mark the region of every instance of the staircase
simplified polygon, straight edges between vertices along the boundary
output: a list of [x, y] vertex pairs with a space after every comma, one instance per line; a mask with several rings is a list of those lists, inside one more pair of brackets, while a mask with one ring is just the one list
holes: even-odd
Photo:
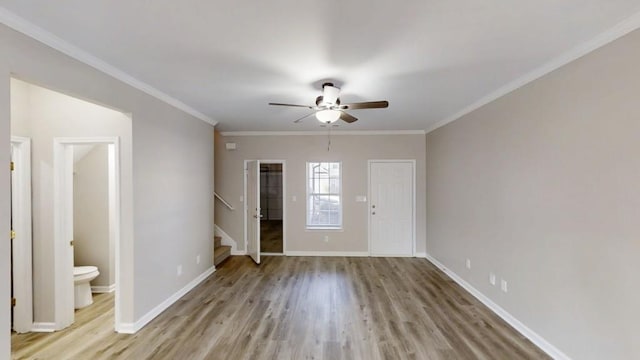
[[215, 236], [214, 239], [214, 265], [217, 266], [229, 257], [231, 253], [231, 246], [222, 245], [221, 242], [221, 237], [219, 236]]

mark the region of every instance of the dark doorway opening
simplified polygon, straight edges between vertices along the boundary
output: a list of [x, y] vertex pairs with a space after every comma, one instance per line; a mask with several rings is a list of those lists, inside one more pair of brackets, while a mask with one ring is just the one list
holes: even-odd
[[273, 254], [283, 254], [283, 177], [282, 164], [277, 163], [271, 164], [260, 164], [260, 206], [261, 210], [260, 247], [260, 252], [266, 255]]

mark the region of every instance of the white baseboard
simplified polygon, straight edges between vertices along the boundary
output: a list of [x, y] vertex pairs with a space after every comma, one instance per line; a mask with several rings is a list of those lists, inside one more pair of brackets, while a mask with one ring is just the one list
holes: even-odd
[[425, 252], [416, 252], [415, 255], [416, 258], [427, 258], [427, 253]]
[[136, 332], [134, 323], [121, 323], [120, 326], [116, 326], [115, 330], [117, 333], [128, 334], [133, 334]]
[[541, 336], [529, 328], [509, 313], [463, 279], [455, 273], [447, 268], [432, 256], [429, 254], [425, 254], [427, 260], [440, 269], [448, 276], [481, 302], [520, 333], [527, 338], [555, 360], [572, 360], [567, 355], [547, 341]]
[[41, 332], [48, 333], [56, 331], [56, 325], [55, 323], [47, 322], [34, 322], [32, 328], [31, 332]]
[[231, 255], [246, 255], [246, 251], [238, 251], [237, 244], [237, 242], [232, 238], [222, 229], [217, 225], [214, 225], [214, 236], [220, 236], [222, 245], [229, 246], [231, 246]]
[[134, 323], [121, 323], [117, 331], [120, 333], [126, 333], [131, 334], [135, 333], [141, 329], [152, 320], [159, 315], [170, 306], [212, 274], [215, 272], [215, 267], [212, 266], [189, 283], [184, 287], [172, 295], [140, 318]]
[[115, 291], [115, 284], [110, 284], [112, 285], [104, 286], [91, 286], [91, 289], [92, 293], [110, 293]]
[[377, 254], [371, 253], [367, 256], [371, 257], [375, 257], [398, 258], [411, 258], [415, 257], [414, 255], [396, 254]]
[[332, 251], [286, 251], [285, 254], [287, 256], [308, 256], [331, 257], [368, 257], [370, 253], [366, 252], [354, 252]]

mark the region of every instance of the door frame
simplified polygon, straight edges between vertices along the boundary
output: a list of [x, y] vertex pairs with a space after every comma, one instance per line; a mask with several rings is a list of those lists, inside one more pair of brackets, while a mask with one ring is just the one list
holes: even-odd
[[[244, 210], [247, 226], [245, 233], [245, 247], [246, 253], [256, 264], [260, 265], [261, 215], [260, 192], [260, 167], [261, 163], [260, 160], [248, 160], [245, 172], [245, 187]], [[255, 194], [256, 198], [252, 200], [252, 205], [256, 205], [256, 211], [254, 216], [255, 220], [251, 219], [250, 215], [255, 213], [254, 211], [249, 209], [248, 193]], [[255, 245], [255, 253], [251, 252], [248, 246], [251, 243]], [[250, 185], [249, 177], [255, 177], [255, 182]], [[254, 236], [250, 240], [248, 236], [251, 229], [256, 231], [251, 231]], [[249, 185], [255, 186], [251, 189], [247, 189]]]
[[19, 333], [32, 332], [33, 324], [33, 284], [32, 261], [32, 213], [31, 190], [31, 138], [11, 136], [11, 142], [12, 154], [11, 159], [15, 166], [12, 175], [11, 188], [13, 228], [17, 236], [13, 241], [13, 287], [16, 304], [13, 310], [13, 329]]
[[367, 170], [368, 174], [367, 179], [368, 196], [367, 207], [367, 226], [368, 248], [369, 257], [378, 255], [371, 255], [371, 207], [370, 209], [372, 191], [371, 186], [371, 167], [372, 163], [410, 163], [412, 167], [412, 230], [412, 253], [409, 257], [416, 257], [416, 159], [369, 159], [367, 165]]
[[[249, 161], [258, 161], [262, 164], [281, 164], [282, 166], [282, 208], [283, 244], [283, 251], [282, 256], [286, 256], [287, 244], [287, 210], [286, 201], [287, 197], [286, 168], [286, 160], [268, 159], [264, 160], [250, 159], [248, 160], [244, 160], [243, 169], [243, 178], [244, 182], [243, 191], [244, 231], [244, 245], [245, 253], [247, 250], [247, 226], [248, 226], [246, 198], [247, 198], [247, 166]], [[275, 255], [271, 254], [266, 256], [280, 256], [280, 254]]]
[[73, 145], [108, 144], [109, 230], [109, 241], [114, 244], [115, 266], [115, 306], [114, 329], [121, 329], [121, 296], [120, 289], [121, 279], [120, 268], [121, 200], [120, 185], [121, 180], [120, 161], [120, 142], [119, 137], [58, 137], [53, 139], [54, 165], [53, 170], [54, 212], [53, 216], [54, 224], [54, 277], [56, 286], [54, 292], [54, 317], [55, 329], [60, 330], [74, 323], [73, 252], [68, 242], [73, 238], [73, 177], [68, 175], [73, 172]]

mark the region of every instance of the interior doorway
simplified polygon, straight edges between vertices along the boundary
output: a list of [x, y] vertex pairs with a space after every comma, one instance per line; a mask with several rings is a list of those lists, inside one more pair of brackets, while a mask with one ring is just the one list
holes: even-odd
[[281, 163], [268, 163], [260, 162], [260, 202], [261, 206], [260, 249], [261, 253], [265, 255], [282, 255], [284, 251], [283, 236], [283, 173]]
[[[75, 313], [76, 283], [90, 292], [78, 290], [78, 294], [91, 294], [94, 271], [78, 270], [74, 277], [73, 248], [74, 235], [67, 218], [73, 212], [73, 202], [68, 200], [73, 194], [73, 147], [97, 143], [108, 150], [109, 174], [102, 177], [109, 182], [109, 232], [114, 248], [115, 292], [99, 295], [102, 306], [88, 309], [97, 310], [115, 320], [115, 331], [129, 331], [121, 319], [122, 304], [132, 296], [125, 289], [122, 294], [117, 286], [122, 273], [119, 269], [119, 241], [121, 230], [120, 162], [131, 164], [131, 115], [126, 113], [40, 86], [12, 76], [10, 80], [11, 153], [15, 168], [11, 176], [11, 205], [12, 228], [15, 233], [12, 249], [12, 291], [17, 303], [13, 308], [12, 343], [30, 336], [19, 334], [23, 332], [57, 332], [86, 317]], [[129, 188], [130, 172], [128, 166], [124, 170], [125, 189]], [[125, 191], [123, 201], [127, 212], [131, 194]], [[21, 165], [21, 159], [30, 160], [30, 164]], [[89, 303], [93, 297], [84, 296], [85, 303]], [[120, 146], [122, 141], [124, 151], [121, 158]], [[103, 287], [102, 291], [109, 292], [111, 287]], [[124, 226], [129, 230], [129, 222], [124, 221]], [[88, 263], [87, 269], [98, 264]]]
[[[244, 212], [245, 236], [244, 240], [246, 253], [259, 265], [261, 254], [277, 256], [286, 254], [286, 204], [284, 200], [286, 196], [286, 164], [284, 160], [245, 160], [244, 166], [245, 178], [244, 194], [245, 204]], [[262, 247], [263, 235], [268, 239], [266, 247]], [[261, 229], [266, 224], [266, 230]]]
[[115, 296], [115, 329], [119, 328], [120, 319], [119, 300], [119, 268], [120, 214], [120, 186], [119, 137], [89, 137], [87, 138], [54, 138], [54, 232], [55, 278], [58, 285], [55, 290], [56, 309], [56, 324], [60, 329], [71, 325], [74, 321], [74, 182], [74, 166], [82, 152], [86, 152], [99, 145], [106, 145], [107, 157], [107, 179], [108, 234], [109, 248], [113, 250], [114, 264]]

